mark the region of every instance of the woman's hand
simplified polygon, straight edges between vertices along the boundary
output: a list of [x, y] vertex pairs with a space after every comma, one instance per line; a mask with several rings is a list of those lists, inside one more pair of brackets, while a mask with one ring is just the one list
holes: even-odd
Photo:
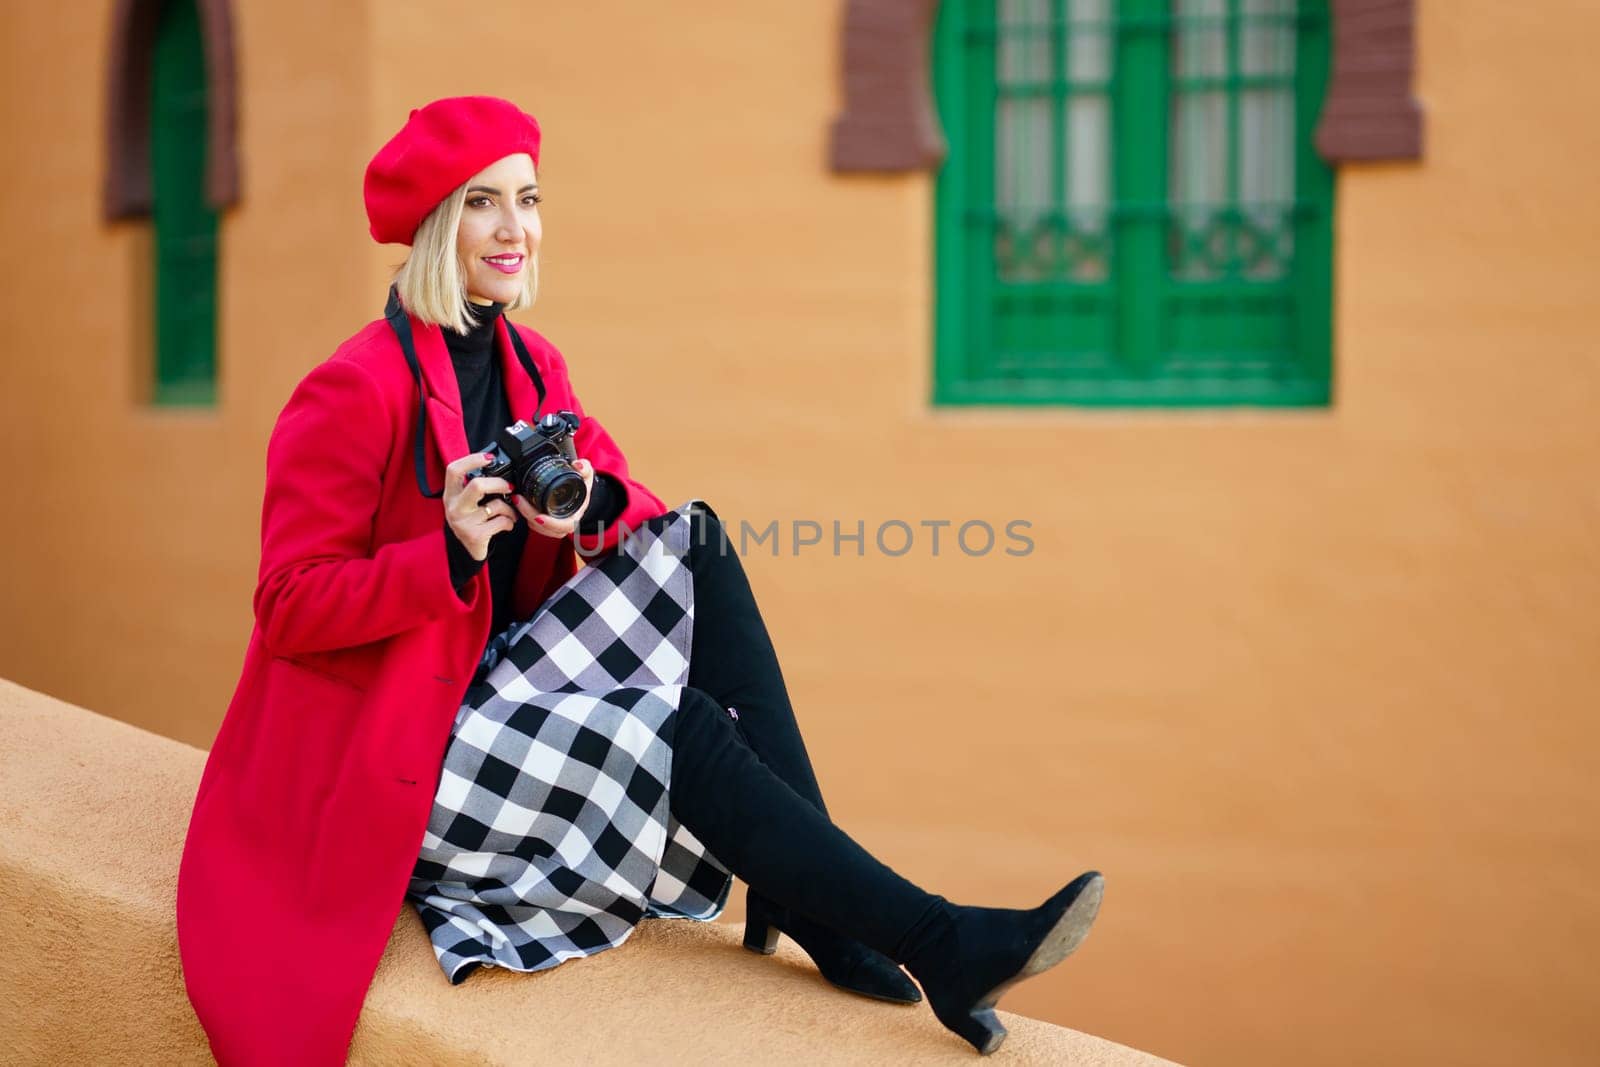
[[483, 497], [511, 493], [513, 488], [507, 480], [497, 477], [467, 478], [468, 473], [487, 465], [491, 460], [487, 453], [473, 452], [446, 466], [443, 499], [446, 520], [452, 531], [474, 560], [481, 561], [487, 557], [489, 541], [497, 534], [512, 529], [516, 523], [516, 516], [509, 504], [499, 499], [484, 501]]
[[586, 492], [584, 502], [577, 512], [570, 516], [560, 519], [536, 511], [530, 503], [520, 495], [514, 495], [512, 499], [518, 512], [528, 521], [531, 530], [552, 538], [560, 538], [573, 534], [592, 499], [591, 493], [595, 472], [588, 460], [579, 458], [573, 465], [574, 470], [582, 477]]

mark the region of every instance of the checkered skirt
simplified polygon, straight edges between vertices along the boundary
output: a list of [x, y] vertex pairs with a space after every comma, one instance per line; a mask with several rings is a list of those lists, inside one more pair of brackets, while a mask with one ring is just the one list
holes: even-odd
[[713, 921], [725, 908], [733, 877], [669, 812], [668, 796], [672, 759], [671, 716], [687, 679], [694, 610], [692, 574], [687, 565], [692, 500], [624, 537], [617, 550], [591, 562], [547, 599], [532, 618], [513, 624], [491, 642], [454, 722], [429, 822], [407, 892], [425, 926], [442, 969], [454, 985], [482, 964], [534, 972], [622, 944], [644, 917]]

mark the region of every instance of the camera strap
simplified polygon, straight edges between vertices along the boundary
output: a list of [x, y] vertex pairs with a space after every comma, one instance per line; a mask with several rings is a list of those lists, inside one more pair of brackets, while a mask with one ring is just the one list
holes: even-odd
[[506, 325], [516, 355], [535, 387], [539, 399], [531, 421], [537, 423], [539, 415], [546, 398], [546, 388], [524, 344], [519, 332], [508, 319]]
[[415, 349], [409, 317], [400, 303], [396, 287], [391, 286], [385, 312], [385, 318], [396, 335], [417, 385], [418, 392], [417, 423], [414, 440], [415, 473], [419, 490], [425, 498], [441, 498], [444, 490], [432, 491], [428, 487], [425, 457], [426, 413], [426, 391]]
[[[396, 287], [391, 285], [385, 311], [385, 318], [399, 342], [418, 389], [417, 424], [414, 440], [415, 472], [419, 490], [425, 498], [442, 498], [443, 487], [437, 491], [429, 490], [425, 458], [426, 418], [425, 406], [427, 394], [416, 351], [409, 317], [400, 302]], [[507, 320], [506, 326], [519, 361], [534, 384], [538, 397], [538, 404], [532, 418], [536, 423], [547, 395], [547, 390], [515, 326]]]

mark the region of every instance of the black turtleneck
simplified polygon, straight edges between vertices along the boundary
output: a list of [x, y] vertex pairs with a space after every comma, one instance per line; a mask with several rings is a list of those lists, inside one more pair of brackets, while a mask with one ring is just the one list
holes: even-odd
[[497, 303], [482, 307], [472, 305], [471, 328], [464, 335], [448, 329], [441, 330], [454, 368], [459, 389], [465, 431], [469, 447], [485, 451], [494, 444], [501, 430], [512, 422], [509, 406], [502, 384], [501, 369], [494, 347], [495, 321], [505, 306]]
[[[495, 321], [505, 306], [498, 303], [486, 306], [472, 305], [471, 327], [465, 336], [445, 327], [442, 332], [455, 371], [460, 394], [464, 428], [469, 447], [481, 451], [489, 450], [512, 419], [495, 348]], [[493, 611], [491, 636], [500, 633], [510, 621], [513, 582], [529, 531], [526, 523], [518, 516], [515, 527], [491, 539], [487, 556]], [[626, 492], [612, 476], [596, 472], [590, 502], [578, 527], [588, 536], [617, 519], [626, 504]], [[452, 583], [460, 594], [484, 563], [474, 559], [445, 523]]]

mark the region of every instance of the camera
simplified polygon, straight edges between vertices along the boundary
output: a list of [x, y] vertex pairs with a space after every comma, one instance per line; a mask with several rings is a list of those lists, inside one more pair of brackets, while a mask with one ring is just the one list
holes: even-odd
[[[506, 428], [493, 448], [480, 450], [495, 456], [490, 464], [468, 473], [468, 479], [483, 476], [504, 478], [540, 512], [556, 518], [566, 518], [578, 512], [586, 499], [587, 491], [581, 475], [572, 466], [577, 457], [572, 438], [582, 422], [574, 412], [564, 410], [557, 413], [546, 414], [532, 425], [522, 419]], [[508, 499], [504, 494], [487, 494], [483, 500]]]

